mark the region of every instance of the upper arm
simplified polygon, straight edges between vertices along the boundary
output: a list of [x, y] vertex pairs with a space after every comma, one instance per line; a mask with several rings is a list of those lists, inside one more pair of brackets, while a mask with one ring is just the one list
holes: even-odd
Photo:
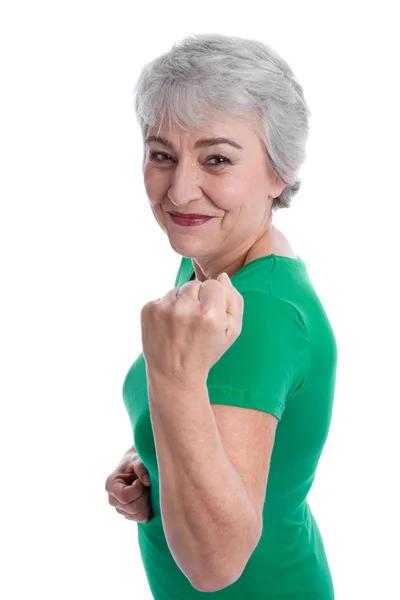
[[262, 529], [262, 516], [267, 484], [270, 462], [278, 420], [274, 415], [259, 410], [228, 405], [222, 405], [213, 404], [212, 408], [219, 433], [226, 455], [242, 480], [253, 508], [258, 528], [258, 540], [261, 535]]

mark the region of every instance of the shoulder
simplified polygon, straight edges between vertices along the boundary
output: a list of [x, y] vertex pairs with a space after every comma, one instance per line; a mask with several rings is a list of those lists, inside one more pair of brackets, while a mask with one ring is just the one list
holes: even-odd
[[275, 331], [289, 331], [293, 329], [302, 331], [307, 336], [307, 329], [304, 318], [299, 309], [293, 304], [286, 300], [270, 294], [262, 290], [247, 290], [241, 292], [244, 302], [243, 321], [243, 325], [260, 332], [262, 327], [266, 327], [270, 330]]

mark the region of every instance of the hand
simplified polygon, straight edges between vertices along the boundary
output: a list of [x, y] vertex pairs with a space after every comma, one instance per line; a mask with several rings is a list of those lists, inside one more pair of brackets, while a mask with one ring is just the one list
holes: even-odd
[[144, 476], [149, 473], [136, 452], [130, 452], [128, 451], [117, 467], [107, 478], [105, 488], [108, 493], [109, 501], [110, 505], [114, 506], [117, 512], [129, 520], [140, 522], [146, 522], [150, 520], [152, 516], [152, 510], [148, 487], [152, 484], [145, 481]]
[[149, 302], [142, 308], [141, 317], [143, 354], [146, 361], [146, 368], [162, 378], [178, 383], [200, 381], [205, 382], [211, 368], [228, 349], [241, 333], [244, 303], [242, 295], [235, 289], [227, 275], [221, 273], [216, 280], [196, 281], [189, 281], [180, 288], [175, 287], [158, 300]]

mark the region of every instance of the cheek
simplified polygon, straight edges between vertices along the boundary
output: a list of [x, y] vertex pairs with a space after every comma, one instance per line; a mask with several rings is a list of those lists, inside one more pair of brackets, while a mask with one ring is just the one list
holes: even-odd
[[249, 195], [249, 185], [247, 181], [236, 175], [227, 174], [222, 177], [215, 177], [207, 182], [207, 186], [202, 187], [204, 192], [214, 203], [222, 209], [234, 213], [245, 203]]
[[227, 190], [232, 197], [240, 198], [244, 204], [251, 203], [253, 199], [258, 198], [262, 190], [266, 189], [266, 180], [262, 169], [254, 167], [252, 168], [247, 167], [242, 173], [238, 172], [233, 176], [229, 178]]
[[206, 177], [203, 181], [202, 186], [203, 192], [211, 199], [216, 202], [224, 203], [229, 202], [229, 199], [239, 194], [236, 181], [232, 176], [227, 175], [223, 176], [214, 176]]
[[149, 170], [150, 171], [145, 171], [143, 179], [144, 183], [145, 190], [149, 200], [152, 204], [159, 203], [163, 198], [166, 194], [167, 187], [165, 175], [161, 171]]

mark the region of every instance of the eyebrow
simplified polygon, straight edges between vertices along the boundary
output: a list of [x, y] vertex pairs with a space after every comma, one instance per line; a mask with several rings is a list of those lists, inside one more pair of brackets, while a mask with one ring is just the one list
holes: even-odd
[[[239, 150], [243, 150], [243, 147], [230, 138], [220, 137], [215, 138], [210, 138], [197, 140], [194, 146], [195, 148], [208, 147], [215, 145], [228, 144]], [[155, 142], [159, 143], [172, 150], [174, 150], [173, 144], [164, 138], [160, 136], [156, 136], [152, 135], [146, 139], [146, 143]]]

